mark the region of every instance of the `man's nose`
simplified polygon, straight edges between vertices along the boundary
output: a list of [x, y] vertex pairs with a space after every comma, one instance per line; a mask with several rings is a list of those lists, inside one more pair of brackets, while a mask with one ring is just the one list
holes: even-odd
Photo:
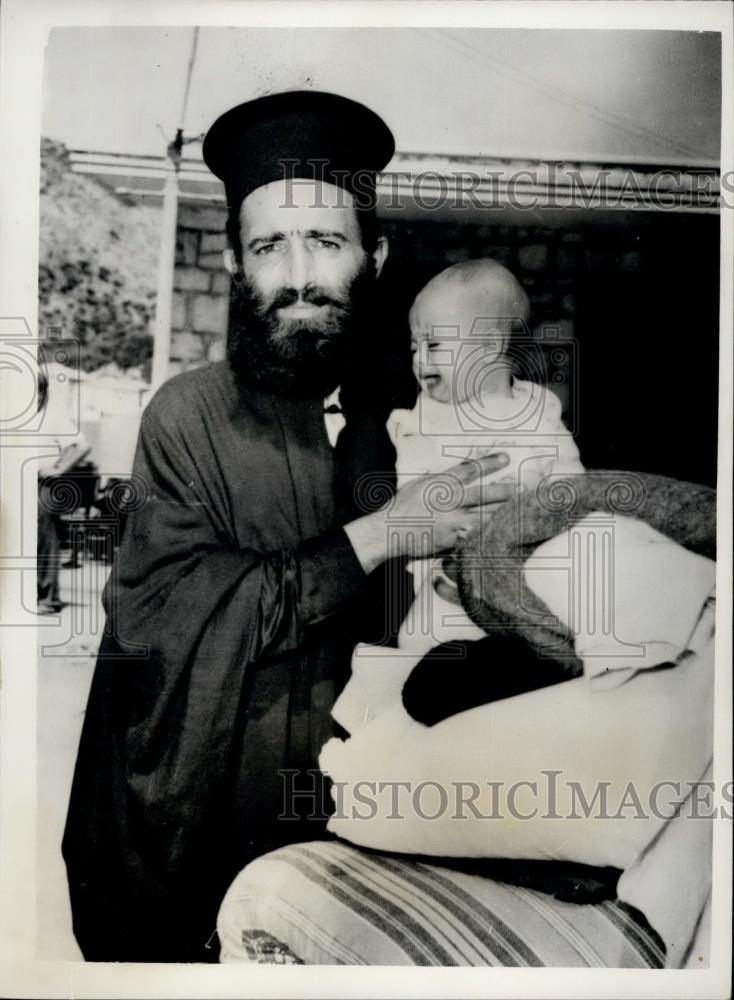
[[301, 240], [292, 240], [288, 257], [289, 273], [289, 285], [299, 292], [312, 283], [314, 276], [314, 267], [313, 256], [307, 246]]

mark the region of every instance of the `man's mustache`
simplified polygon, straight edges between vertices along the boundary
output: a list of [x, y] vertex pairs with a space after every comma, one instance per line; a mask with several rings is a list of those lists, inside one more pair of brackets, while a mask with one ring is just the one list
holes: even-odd
[[300, 303], [312, 304], [318, 306], [332, 306], [343, 311], [348, 311], [350, 302], [330, 295], [323, 289], [318, 286], [308, 286], [300, 292], [293, 288], [284, 288], [280, 290], [266, 308], [266, 314], [272, 314], [279, 309], [284, 308]]

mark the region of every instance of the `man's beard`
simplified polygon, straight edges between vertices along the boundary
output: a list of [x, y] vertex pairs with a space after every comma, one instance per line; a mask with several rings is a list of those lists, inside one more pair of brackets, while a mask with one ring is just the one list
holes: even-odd
[[[233, 322], [228, 345], [228, 360], [237, 378], [243, 383], [261, 387], [285, 395], [323, 399], [340, 384], [354, 360], [358, 343], [357, 330], [366, 326], [367, 310], [373, 299], [375, 273], [373, 261], [369, 257], [351, 283], [337, 295], [319, 286], [308, 286], [300, 295], [295, 289], [283, 287], [267, 302], [246, 277], [236, 277], [233, 286]], [[287, 320], [278, 318], [278, 310], [300, 301], [324, 307], [314, 319]]]

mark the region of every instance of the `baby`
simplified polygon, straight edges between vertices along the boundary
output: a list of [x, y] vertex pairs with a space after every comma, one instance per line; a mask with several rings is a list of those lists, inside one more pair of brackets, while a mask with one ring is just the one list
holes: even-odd
[[[511, 461], [501, 471], [481, 480], [510, 479], [531, 490], [550, 473], [579, 474], [584, 472], [574, 440], [562, 421], [560, 400], [542, 386], [514, 377], [513, 335], [523, 327], [529, 311], [528, 297], [512, 273], [493, 260], [481, 259], [455, 264], [432, 279], [417, 296], [409, 313], [415, 375], [421, 389], [413, 410], [394, 410], [386, 425], [397, 454], [398, 488], [414, 477], [445, 471], [464, 460], [477, 458], [504, 451]], [[349, 730], [363, 723], [399, 692], [412, 667], [437, 644], [485, 637], [485, 633], [471, 621], [460, 605], [450, 557], [416, 560], [408, 567], [413, 574], [415, 598], [397, 637], [397, 654], [386, 658], [384, 649], [362, 645], [356, 648], [352, 664], [352, 679], [334, 707], [334, 717]]]
[[444, 471], [464, 459], [481, 457], [502, 449], [512, 462], [494, 477], [513, 478], [531, 487], [550, 472], [576, 473], [583, 471], [574, 441], [562, 422], [560, 399], [539, 385], [514, 377], [513, 334], [524, 325], [529, 309], [528, 298], [516, 278], [502, 264], [484, 258], [453, 265], [431, 280], [417, 296], [409, 314], [414, 370], [421, 391], [413, 409], [393, 411], [387, 426], [397, 452], [398, 485], [416, 476]]
[[[514, 480], [529, 490], [550, 473], [577, 474], [583, 472], [575, 442], [562, 422], [560, 399], [541, 386], [514, 377], [513, 334], [522, 328], [530, 310], [527, 295], [510, 271], [491, 259], [479, 259], [453, 265], [432, 279], [416, 297], [409, 316], [415, 375], [421, 390], [413, 410], [394, 410], [387, 424], [397, 455], [398, 486], [417, 476], [445, 471], [462, 460], [477, 458], [501, 451], [508, 455], [510, 464], [482, 482], [493, 479]], [[419, 635], [434, 642], [479, 637], [480, 630], [454, 608], [448, 622], [439, 601], [419, 599], [421, 587], [429, 584], [441, 600], [458, 605], [449, 559], [416, 561], [410, 566], [416, 579], [415, 613], [422, 615], [432, 606], [428, 632], [408, 616], [403, 628], [414, 630], [410, 642], [412, 648]]]

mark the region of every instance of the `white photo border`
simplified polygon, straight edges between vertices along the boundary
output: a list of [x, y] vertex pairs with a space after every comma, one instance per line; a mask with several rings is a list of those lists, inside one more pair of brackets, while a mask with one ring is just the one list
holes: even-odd
[[[2, 902], [0, 992], [6, 997], [395, 997], [452, 996], [553, 997], [728, 997], [731, 953], [731, 822], [715, 822], [712, 955], [710, 969], [671, 971], [524, 969], [436, 969], [119, 965], [42, 961], [35, 957], [36, 857], [36, 629], [2, 629], [2, 686], [0, 690], [0, 877]], [[97, 0], [4, 0], [2, 11], [2, 167], [0, 195], [0, 299], [3, 317], [25, 317], [34, 332], [37, 314], [39, 152], [44, 48], [51, 28], [65, 26], [412, 26], [704, 30], [722, 33], [722, 172], [734, 170], [734, 56], [731, 6], [725, 2], [584, 2], [452, 2], [448, 0], [354, 0], [348, 4], [313, 0]], [[721, 352], [720, 356], [718, 633], [716, 683], [715, 786], [731, 779], [731, 610], [732, 330], [734, 326], [734, 212], [721, 206]], [[20, 531], [20, 470], [24, 449], [5, 446], [0, 452], [2, 492], [2, 547]], [[17, 605], [20, 573], [2, 573], [0, 613], [5, 617]]]

